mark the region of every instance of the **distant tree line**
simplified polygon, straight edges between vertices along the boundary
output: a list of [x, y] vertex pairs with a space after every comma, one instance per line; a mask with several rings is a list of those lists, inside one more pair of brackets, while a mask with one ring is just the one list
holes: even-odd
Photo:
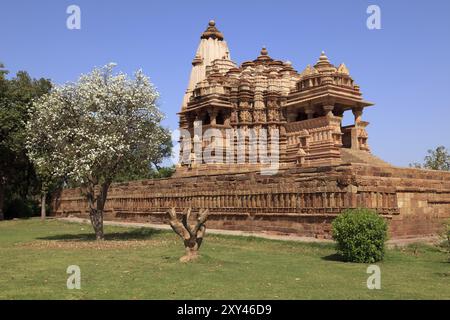
[[52, 86], [51, 82], [47, 79], [32, 79], [27, 72], [20, 71], [11, 79], [6, 78], [8, 71], [4, 69], [4, 65], [0, 63], [0, 218], [4, 216], [7, 218], [23, 215], [29, 215], [34, 208], [36, 211], [37, 206], [33, 204], [34, 196], [39, 193], [41, 184], [36, 174], [35, 168], [28, 158], [25, 146], [26, 134], [25, 127], [28, 120], [28, 111], [32, 103], [33, 99], [37, 98], [50, 91]]
[[410, 167], [426, 169], [437, 170], [450, 171], [450, 154], [448, 150], [443, 146], [439, 146], [433, 150], [432, 149], [428, 150], [428, 155], [424, 159], [423, 163], [414, 163], [410, 164]]

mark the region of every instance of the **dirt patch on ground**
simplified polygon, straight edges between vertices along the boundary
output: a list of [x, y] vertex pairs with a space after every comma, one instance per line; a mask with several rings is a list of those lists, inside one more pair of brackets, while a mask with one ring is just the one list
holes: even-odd
[[157, 247], [166, 246], [170, 245], [172, 241], [166, 240], [128, 240], [124, 241], [120, 240], [92, 241], [68, 240], [37, 240], [35, 241], [17, 244], [18, 247], [32, 248], [39, 249], [92, 249], [96, 250], [113, 249], [124, 249], [146, 247]]

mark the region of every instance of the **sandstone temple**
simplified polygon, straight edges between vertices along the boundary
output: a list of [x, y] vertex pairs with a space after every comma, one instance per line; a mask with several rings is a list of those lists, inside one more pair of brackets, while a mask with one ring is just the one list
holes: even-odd
[[[370, 151], [366, 129], [369, 123], [363, 120], [363, 111], [374, 104], [365, 100], [345, 64], [334, 66], [323, 51], [315, 64], [306, 66], [302, 72], [296, 71], [290, 62], [273, 59], [264, 47], [255, 59], [238, 65], [231, 58], [229, 49], [223, 35], [217, 28], [214, 21], [210, 21], [200, 38], [200, 43], [194, 57], [188, 85], [179, 114], [179, 127], [193, 139], [180, 138], [180, 161], [174, 176], [167, 179], [136, 181], [112, 185], [108, 198], [105, 219], [118, 219], [167, 223], [167, 211], [171, 207], [200, 209], [209, 207], [211, 214], [208, 224], [212, 228], [292, 234], [330, 238], [330, 221], [346, 208], [366, 207], [373, 209], [388, 220], [391, 237], [421, 237], [438, 234], [444, 220], [450, 218], [450, 172], [395, 167], [372, 155]], [[272, 175], [264, 174], [260, 168], [265, 165], [258, 156], [252, 162], [251, 155], [252, 140], [247, 137], [239, 160], [238, 150], [241, 144], [238, 136], [229, 132], [258, 132], [266, 130], [268, 138], [276, 131], [276, 149], [267, 146], [268, 154], [276, 156], [278, 168]], [[77, 189], [66, 189], [53, 201], [55, 215], [88, 215], [88, 206]], [[214, 144], [212, 154], [216, 155], [226, 149], [233, 151], [220, 161], [208, 162], [201, 155]], [[210, 139], [199, 139], [198, 124], [201, 135], [212, 129], [221, 134]], [[342, 121], [345, 111], [354, 115], [354, 124], [343, 126]]]

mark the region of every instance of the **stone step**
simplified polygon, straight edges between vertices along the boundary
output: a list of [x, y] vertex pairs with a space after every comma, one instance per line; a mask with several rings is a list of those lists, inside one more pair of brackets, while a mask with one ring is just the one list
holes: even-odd
[[347, 148], [342, 148], [341, 151], [342, 162], [357, 163], [362, 163], [374, 165], [379, 166], [391, 166], [390, 164], [375, 156], [366, 151], [349, 149]]

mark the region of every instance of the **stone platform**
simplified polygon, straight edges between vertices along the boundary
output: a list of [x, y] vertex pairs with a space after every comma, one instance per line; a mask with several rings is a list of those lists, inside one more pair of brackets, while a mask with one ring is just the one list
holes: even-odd
[[[282, 167], [277, 174], [272, 176], [261, 175], [259, 170], [236, 173], [219, 173], [185, 174], [166, 179], [137, 181], [112, 185], [108, 197], [104, 219], [162, 224], [168, 222], [166, 211], [173, 206], [180, 210], [186, 207], [192, 207], [194, 211], [200, 208], [209, 208], [211, 213], [208, 223], [208, 228], [257, 232], [264, 232], [321, 238], [330, 238], [330, 224], [334, 217], [347, 208], [365, 207], [374, 209], [389, 221], [389, 232], [392, 239], [425, 237], [438, 234], [443, 222], [450, 217], [450, 172], [394, 167], [386, 165], [375, 166], [361, 162], [329, 166], [299, 168], [301, 167]], [[66, 189], [52, 202], [55, 216], [69, 216], [88, 217], [88, 205], [78, 189]]]

